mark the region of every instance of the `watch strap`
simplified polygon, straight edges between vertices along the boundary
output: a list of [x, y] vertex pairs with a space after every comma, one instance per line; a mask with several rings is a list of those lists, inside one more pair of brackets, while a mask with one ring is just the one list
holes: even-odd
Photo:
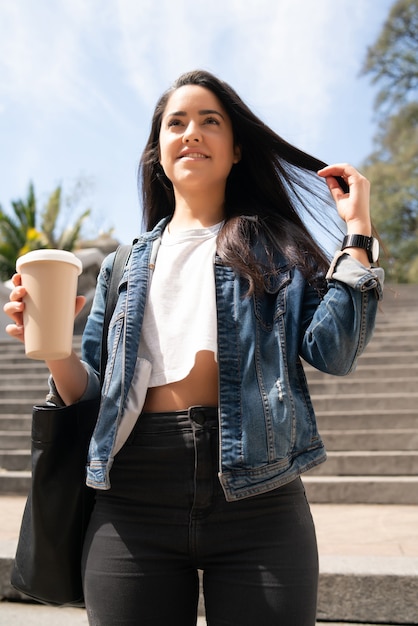
[[356, 234], [350, 234], [345, 236], [342, 243], [341, 250], [344, 250], [345, 248], [352, 247], [363, 249], [367, 252], [368, 258], [370, 263], [377, 261], [373, 257], [373, 253], [374, 237]]

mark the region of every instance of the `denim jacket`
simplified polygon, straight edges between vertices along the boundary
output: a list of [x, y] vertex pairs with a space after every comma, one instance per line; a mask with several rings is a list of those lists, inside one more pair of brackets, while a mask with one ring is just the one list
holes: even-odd
[[[216, 256], [214, 266], [218, 331], [219, 403], [220, 448], [219, 477], [227, 500], [231, 501], [271, 490], [293, 479], [326, 459], [326, 452], [318, 431], [301, 359], [328, 374], [343, 375], [350, 373], [372, 335], [378, 301], [382, 296], [383, 270], [366, 268], [347, 254], [338, 252], [327, 275], [327, 291], [323, 297], [277, 252], [275, 262], [278, 271], [267, 281], [263, 295], [246, 296], [248, 284]], [[120, 280], [118, 301], [108, 331], [108, 357], [97, 424], [91, 441], [87, 471], [87, 485], [99, 489], [110, 489], [110, 471], [115, 455], [126, 440], [141, 411], [152, 365], [138, 358], [138, 347], [150, 277], [166, 220], [162, 220], [152, 231], [141, 236], [133, 246], [131, 257]], [[100, 347], [106, 295], [113, 255], [109, 256], [103, 263], [98, 279], [95, 297], [83, 336], [82, 359], [88, 373], [88, 386], [82, 399], [89, 399], [100, 394], [99, 374]], [[139, 397], [132, 398], [133, 389], [140, 387]]]

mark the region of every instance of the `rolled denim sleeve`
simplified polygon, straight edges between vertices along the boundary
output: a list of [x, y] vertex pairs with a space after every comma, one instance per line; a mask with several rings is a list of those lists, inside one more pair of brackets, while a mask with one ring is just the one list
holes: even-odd
[[[82, 361], [81, 362], [88, 374], [87, 382], [87, 386], [79, 401], [84, 401], [91, 400], [99, 396], [100, 392], [100, 383], [98, 375], [90, 365]], [[65, 405], [57, 389], [52, 376], [49, 376], [48, 383], [49, 390], [46, 397], [46, 402], [49, 404], [60, 407]]]
[[[302, 336], [301, 355], [308, 363], [320, 370], [335, 375], [346, 375], [355, 369], [358, 358], [364, 350], [373, 335], [378, 303], [382, 297], [384, 273], [381, 268], [367, 268], [349, 255], [341, 252], [336, 254], [327, 275], [328, 289], [322, 300], [316, 307]], [[313, 306], [314, 302], [306, 302], [307, 311]]]
[[356, 259], [343, 251], [338, 251], [335, 255], [326, 276], [327, 280], [337, 280], [347, 285], [356, 290], [365, 291], [375, 289], [377, 299], [381, 300], [383, 296], [384, 272], [382, 268], [367, 268]]

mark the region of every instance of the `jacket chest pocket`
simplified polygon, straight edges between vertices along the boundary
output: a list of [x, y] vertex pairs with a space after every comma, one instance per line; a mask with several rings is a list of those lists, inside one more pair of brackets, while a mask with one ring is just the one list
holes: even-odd
[[257, 319], [265, 330], [271, 331], [275, 323], [280, 317], [284, 315], [286, 308], [286, 298], [287, 288], [291, 281], [290, 270], [285, 270], [273, 275], [266, 276], [264, 281], [265, 289], [263, 293], [254, 295], [254, 302], [255, 314]]

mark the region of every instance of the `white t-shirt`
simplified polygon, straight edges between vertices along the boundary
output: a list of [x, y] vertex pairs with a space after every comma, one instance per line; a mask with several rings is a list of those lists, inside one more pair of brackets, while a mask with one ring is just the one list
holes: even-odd
[[141, 335], [138, 356], [150, 362], [152, 366], [149, 387], [159, 386], [184, 379], [190, 372], [195, 362], [196, 353], [202, 350], [212, 351], [217, 359], [217, 328], [214, 271], [214, 258], [216, 250], [216, 237], [220, 229], [221, 223], [211, 227], [188, 230], [171, 234], [167, 227], [163, 233], [149, 290], [145, 311]]

